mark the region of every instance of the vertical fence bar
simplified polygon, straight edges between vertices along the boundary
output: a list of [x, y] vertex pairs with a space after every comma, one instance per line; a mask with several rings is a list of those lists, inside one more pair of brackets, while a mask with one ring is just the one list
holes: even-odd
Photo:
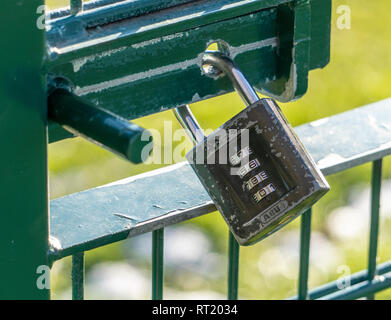
[[[382, 159], [373, 162], [372, 165], [371, 190], [371, 212], [370, 233], [369, 244], [368, 267], [368, 280], [371, 281], [374, 279], [376, 271], [376, 264], [378, 243], [379, 223], [380, 201], [381, 186], [382, 172]], [[374, 294], [370, 294], [366, 299], [374, 300], [375, 296]]]
[[163, 271], [164, 249], [164, 229], [159, 229], [152, 232], [152, 300], [163, 300]]
[[83, 300], [84, 298], [84, 275], [85, 271], [84, 262], [84, 252], [79, 252], [81, 253], [77, 253], [72, 256], [72, 299], [75, 300]]
[[308, 297], [308, 281], [309, 265], [310, 247], [311, 227], [311, 223], [312, 209], [307, 210], [301, 217], [300, 243], [300, 259], [298, 289], [298, 300], [306, 300]]
[[75, 15], [80, 12], [82, 12], [83, 8], [83, 4], [82, 0], [70, 0], [70, 13], [71, 15]]
[[50, 295], [50, 271], [47, 253], [49, 248], [47, 170], [47, 127], [45, 82], [41, 68], [44, 55], [45, 31], [36, 20], [44, 16], [44, 0], [21, 0], [19, 1], [2, 1], [0, 15], [1, 24], [0, 33], [3, 45], [0, 51], [0, 144], [1, 148], [0, 165], [0, 270], [1, 276], [0, 299], [48, 299]]
[[228, 300], [238, 300], [238, 283], [239, 261], [239, 245], [231, 232], [229, 231], [228, 255]]

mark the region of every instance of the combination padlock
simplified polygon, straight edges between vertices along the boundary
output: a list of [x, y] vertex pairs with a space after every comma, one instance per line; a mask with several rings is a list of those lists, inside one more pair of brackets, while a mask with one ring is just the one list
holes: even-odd
[[250, 245], [270, 235], [308, 209], [329, 190], [329, 185], [285, 118], [278, 106], [272, 99], [260, 99], [237, 66], [228, 56], [217, 52], [205, 54], [203, 61], [206, 66], [215, 73], [219, 72], [228, 77], [247, 106], [243, 111], [225, 123], [206, 138], [187, 105], [175, 109], [176, 117], [197, 144], [186, 156], [192, 167], [222, 215], [240, 245]]

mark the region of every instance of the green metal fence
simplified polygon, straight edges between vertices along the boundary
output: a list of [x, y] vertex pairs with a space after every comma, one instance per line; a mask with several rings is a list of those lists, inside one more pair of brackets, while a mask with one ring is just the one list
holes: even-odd
[[[298, 282], [298, 295], [292, 299], [304, 300], [309, 299], [357, 299], [363, 297], [370, 299], [374, 299], [374, 293], [391, 287], [391, 261], [378, 265], [376, 263], [378, 239], [380, 198], [382, 165], [382, 159], [372, 161], [371, 198], [371, 213], [370, 232], [368, 256], [368, 266], [367, 270], [359, 272], [350, 276], [350, 286], [339, 290], [337, 281], [316, 288], [309, 291], [308, 286], [308, 279], [310, 248], [311, 222], [311, 210], [307, 211], [301, 216], [300, 263]], [[152, 299], [163, 299], [163, 273], [164, 265], [163, 261], [164, 251], [164, 229], [153, 230], [152, 251]], [[238, 276], [239, 264], [239, 246], [233, 236], [229, 234], [227, 290], [227, 299], [234, 300], [238, 298], [238, 288], [239, 280]], [[73, 299], [83, 299], [84, 275], [84, 253], [76, 253], [72, 259], [72, 275]]]
[[[324, 119], [324, 124], [319, 124], [320, 120], [296, 128], [297, 133], [315, 159], [320, 165], [323, 172], [328, 175], [349, 169], [367, 162], [372, 162], [371, 196], [370, 213], [370, 233], [368, 251], [368, 269], [349, 276], [350, 286], [340, 289], [337, 281], [309, 290], [308, 285], [311, 229], [311, 209], [301, 216], [300, 249], [298, 284], [298, 291], [297, 296], [290, 299], [355, 299], [363, 297], [373, 299], [375, 293], [391, 287], [391, 261], [378, 265], [376, 263], [378, 240], [382, 170], [382, 159], [391, 153], [391, 130], [386, 130], [380, 136], [376, 126], [391, 122], [391, 116], [388, 111], [391, 106], [391, 99], [383, 101]], [[152, 299], [162, 299], [164, 283], [163, 277], [164, 271], [164, 227], [216, 210], [211, 204], [207, 197], [196, 204], [189, 204], [191, 209], [178, 212], [175, 219], [167, 220], [165, 215], [158, 215], [155, 219], [161, 222], [145, 220], [141, 233], [151, 231], [153, 235], [152, 240]], [[240, 255], [239, 245], [230, 233], [228, 238], [227, 299], [237, 299], [239, 279], [238, 275]], [[73, 219], [67, 212], [67, 208], [71, 205], [76, 212], [83, 209], [83, 198], [79, 193], [52, 201], [52, 209], [66, 216], [62, 221], [51, 220], [57, 223], [64, 223], [66, 218]], [[83, 261], [78, 253], [73, 259], [73, 289], [75, 299], [83, 298], [83, 276], [74, 276], [83, 273]], [[178, 178], [182, 183], [181, 173], [187, 165], [174, 165], [170, 172], [167, 168], [158, 170], [149, 178], [154, 180], [158, 183], [163, 179], [167, 182]], [[102, 191], [109, 198], [115, 186], [109, 184], [106, 188], [92, 189], [83, 193], [86, 199], [94, 199], [94, 193], [98, 191], [102, 198]], [[146, 179], [141, 176], [139, 180], [134, 180], [122, 185], [129, 190], [141, 187], [134, 182]], [[331, 150], [339, 154], [338, 160], [331, 162], [324, 161], [329, 155]], [[189, 184], [193, 184], [196, 178], [190, 170], [185, 172], [186, 180]], [[187, 200], [186, 183], [181, 185], [183, 197], [179, 197]], [[87, 242], [72, 250], [81, 250], [86, 247], [90, 248]], [[155, 203], [159, 201], [158, 197], [167, 198], [168, 194], [161, 194], [154, 197]], [[343, 133], [345, 137], [343, 142], [333, 138]], [[70, 222], [65, 228], [71, 228], [76, 222]], [[136, 225], [133, 230], [134, 235], [139, 234]], [[376, 125], [371, 127], [370, 121], [375, 121]], [[202, 186], [199, 186], [199, 193], [203, 193]], [[193, 214], [189, 215], [189, 210], [195, 210]], [[56, 252], [57, 256], [62, 257], [61, 252]], [[133, 235], [128, 231], [126, 238]], [[65, 236], [53, 234], [58, 238]], [[107, 238], [108, 242], [117, 241]], [[349, 127], [345, 124], [349, 118]], [[153, 188], [148, 191], [155, 194]], [[201, 206], [205, 207], [205, 211], [201, 210]], [[172, 206], [168, 211], [176, 208]], [[88, 209], [94, 211], [95, 207]]]
[[[53, 76], [65, 77], [74, 84], [73, 91], [90, 103], [97, 104], [128, 119], [135, 118], [231, 91], [229, 81], [202, 78], [197, 60], [211, 40], [221, 39], [228, 43], [236, 59], [251, 82], [260, 91], [286, 101], [298, 98], [306, 92], [309, 70], [327, 65], [329, 58], [331, 0], [315, 0], [192, 1], [184, 0], [162, 1], [138, 1], [130, 7], [128, 1], [96, 0], [84, 5], [92, 10], [84, 12], [80, 0], [72, 0], [70, 8], [50, 12], [47, 31], [37, 25], [37, 7], [44, 4], [43, 0], [5, 1], [2, 10], [2, 22], [9, 27], [2, 35], [9, 48], [0, 52], [0, 64], [3, 77], [0, 82], [0, 100], [2, 104], [0, 133], [2, 149], [6, 151], [0, 158], [1, 173], [0, 216], [1, 272], [7, 275], [0, 290], [0, 297], [50, 299], [50, 291], [36, 288], [37, 266], [50, 265], [66, 256], [72, 256], [72, 299], [84, 299], [84, 252], [111, 243], [152, 231], [152, 299], [162, 299], [164, 283], [164, 227], [215, 211], [215, 206], [189, 166], [183, 163], [48, 202], [47, 173], [47, 143], [67, 138], [70, 134], [54, 123], [48, 123], [46, 114], [47, 104], [46, 83]], [[370, 235], [367, 270], [351, 275], [349, 287], [340, 290], [336, 281], [314, 289], [308, 288], [311, 210], [301, 215], [300, 267], [297, 299], [354, 299], [362, 297], [373, 299], [376, 292], [391, 287], [391, 262], [376, 265], [378, 241], [382, 159], [391, 153], [390, 99], [326, 119], [324, 123], [309, 124], [296, 128], [298, 135], [326, 176], [369, 162], [373, 162]], [[238, 299], [240, 247], [229, 234], [228, 253], [227, 298]], [[114, 194], [119, 199], [117, 207], [109, 205]], [[153, 200], [165, 205], [151, 210]], [[139, 190], [149, 190], [142, 196], [134, 197]], [[132, 223], [125, 214], [135, 212]], [[184, 204], [178, 210], [178, 194]], [[151, 68], [149, 73], [144, 73], [147, 65]], [[114, 212], [125, 212], [121, 218]]]

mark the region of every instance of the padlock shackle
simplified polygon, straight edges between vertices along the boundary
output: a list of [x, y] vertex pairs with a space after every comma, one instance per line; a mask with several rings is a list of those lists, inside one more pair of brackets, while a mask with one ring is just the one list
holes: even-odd
[[204, 133], [190, 109], [188, 105], [184, 105], [174, 109], [174, 113], [181, 126], [184, 128], [187, 134], [194, 144], [196, 144], [203, 141], [205, 137]]
[[203, 65], [210, 65], [219, 71], [223, 73], [229, 78], [233, 85], [235, 90], [239, 95], [242, 99], [244, 103], [248, 106], [260, 100], [257, 94], [254, 89], [247, 80], [239, 68], [231, 58], [226, 55], [219, 52], [206, 52], [203, 57]]
[[[219, 52], [206, 52], [203, 57], [203, 65], [209, 65], [211, 66], [228, 77], [232, 83], [235, 90], [242, 99], [244, 103], [248, 106], [260, 100], [257, 94], [238, 67], [231, 58]], [[204, 133], [190, 109], [188, 105], [184, 105], [173, 109], [174, 113], [181, 126], [185, 129], [188, 136], [195, 144], [202, 142], [205, 138]]]

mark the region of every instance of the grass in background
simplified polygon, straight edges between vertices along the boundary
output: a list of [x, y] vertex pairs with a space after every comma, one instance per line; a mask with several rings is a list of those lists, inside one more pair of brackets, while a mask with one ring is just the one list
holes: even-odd
[[[311, 71], [309, 77], [309, 89], [304, 97], [294, 102], [280, 104], [289, 121], [295, 126], [374, 102], [391, 96], [391, 43], [388, 39], [391, 32], [391, 22], [387, 13], [391, 11], [391, 2], [387, 0], [368, 1], [364, 0], [334, 0], [331, 42], [331, 63], [323, 69]], [[51, 144], [49, 151], [51, 198], [53, 198], [86, 189], [153, 169], [157, 167], [144, 165], [134, 166], [81, 139], [77, 138]], [[268, 261], [282, 261], [278, 256], [281, 243], [290, 233], [297, 234], [299, 222], [296, 221], [268, 239], [254, 246], [241, 249], [240, 294], [242, 298], [284, 298], [296, 292], [297, 259], [281, 273], [266, 272]], [[352, 191], [368, 185], [370, 180], [370, 165], [364, 165], [344, 172], [327, 177], [332, 189], [314, 208], [313, 223], [315, 234], [330, 239], [325, 226], [325, 219], [332, 210], [346, 204]], [[237, 94], [233, 93], [196, 103], [191, 107], [204, 128], [216, 128], [244, 108], [243, 104]], [[226, 248], [227, 229], [219, 214], [210, 214], [185, 223], [202, 227], [210, 236], [218, 252], [225, 254]], [[341, 261], [349, 266], [353, 272], [366, 268], [367, 248], [367, 238], [363, 238], [357, 245], [341, 243], [333, 239], [333, 245], [341, 255]], [[101, 261], [123, 259], [120, 243], [87, 252], [87, 269]], [[134, 121], [145, 128], [153, 128], [162, 131], [164, 121], [172, 121], [179, 127], [171, 111], [168, 111]], [[69, 258], [63, 262], [57, 262], [54, 269], [54, 292], [69, 285]], [[350, 30], [339, 30], [336, 26], [336, 8], [340, 5], [349, 5], [352, 13], [352, 24]], [[310, 268], [310, 285], [314, 286], [337, 278], [339, 274], [335, 268], [326, 272], [320, 272], [320, 265]], [[381, 226], [379, 261], [389, 260], [391, 256], [391, 249], [385, 245], [385, 241], [390, 241], [391, 227], [388, 223]], [[391, 172], [390, 158], [384, 160], [384, 178], [390, 177]], [[215, 290], [224, 292], [225, 288], [224, 279], [220, 279], [213, 284]], [[46, 2], [53, 8], [70, 3], [62, 0], [51, 0]], [[391, 293], [388, 291], [377, 296], [381, 298], [391, 298]], [[175, 281], [167, 279], [171, 286], [176, 286]], [[164, 148], [160, 144], [154, 148]]]

